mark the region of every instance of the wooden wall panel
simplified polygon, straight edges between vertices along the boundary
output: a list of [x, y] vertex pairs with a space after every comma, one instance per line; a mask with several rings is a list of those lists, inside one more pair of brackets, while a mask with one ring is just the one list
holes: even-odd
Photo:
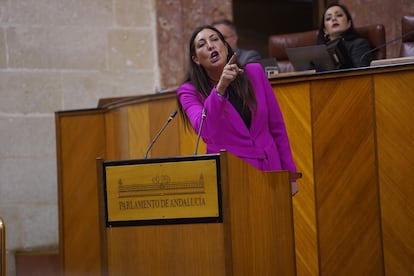
[[128, 125], [129, 132], [128, 138], [128, 142], [130, 150], [130, 154], [129, 158], [136, 159], [143, 158], [150, 143], [152, 139], [150, 136], [150, 123], [149, 112], [150, 104], [142, 104], [140, 105], [134, 105], [128, 107], [128, 116], [129, 120]]
[[[184, 127], [184, 124], [180, 117], [179, 121], [180, 137], [180, 154], [183, 155], [193, 155], [195, 151], [196, 145], [197, 135], [192, 128], [188, 129]], [[206, 146], [203, 142], [201, 138], [198, 149], [198, 151], [197, 149], [198, 154], [202, 154], [206, 152]]]
[[314, 156], [315, 178], [315, 191], [320, 261], [320, 273], [324, 275], [348, 275], [350, 271], [358, 275], [381, 275], [383, 270], [380, 219], [379, 194], [378, 179], [376, 169], [376, 154], [374, 134], [375, 121], [374, 114], [373, 92], [370, 76], [346, 78], [318, 81], [312, 83], [313, 150]]
[[[165, 157], [176, 156], [180, 154], [178, 124], [177, 120], [179, 116], [178, 115], [170, 122], [154, 145], [151, 151], [151, 157]], [[152, 102], [149, 109], [150, 126], [150, 130], [151, 140], [155, 137], [167, 120], [172, 111], [177, 110], [177, 104], [175, 96]]]
[[221, 164], [223, 203], [223, 221], [225, 236], [226, 252], [228, 268], [226, 275], [296, 275], [292, 202], [290, 184], [290, 173], [285, 171], [279, 172], [262, 172], [229, 153], [222, 153], [220, 160]]
[[[223, 228], [222, 224], [214, 223], [209, 224], [194, 224], [150, 226], [136, 226], [140, 228], [135, 230], [130, 227], [118, 227], [107, 230], [108, 244], [108, 275], [156, 275], [160, 276], [165, 275], [225, 275], [225, 266], [224, 243]], [[193, 255], [189, 255], [188, 252], [193, 252]]]
[[105, 158], [110, 160], [119, 159], [125, 159], [129, 158], [129, 146], [128, 139], [129, 141], [128, 122], [129, 122], [127, 110], [126, 108], [117, 108], [104, 113], [105, 123], [105, 138], [107, 153]]
[[101, 258], [99, 253], [101, 249], [99, 229], [97, 194], [97, 186], [95, 157], [106, 155], [105, 144], [104, 119], [101, 112], [96, 111], [86, 112], [64, 112], [56, 114], [58, 165], [58, 185], [60, 238], [59, 245], [63, 275], [95, 275], [101, 271]]
[[[107, 159], [135, 159], [144, 158], [146, 152], [151, 142], [164, 125], [172, 112], [177, 109], [177, 104], [175, 94], [160, 95], [156, 98], [147, 97], [147, 99], [123, 105], [109, 110], [105, 112], [106, 128], [106, 138], [109, 149]], [[181, 119], [178, 113], [175, 118], [170, 122], [153, 145], [147, 158], [173, 156], [182, 155], [180, 138], [181, 134], [180, 127]], [[192, 130], [188, 134], [191, 139], [195, 136]], [[204, 154], [205, 150], [199, 152]]]
[[378, 161], [380, 181], [381, 200], [384, 253], [386, 275], [414, 275], [414, 179], [413, 175], [414, 163], [414, 89], [413, 85], [414, 79], [414, 72], [399, 72], [390, 74], [383, 74], [375, 77], [376, 95], [375, 99], [377, 119]]
[[[180, 116], [179, 120], [178, 118], [180, 137], [179, 141], [180, 145], [180, 154], [183, 155], [194, 155], [195, 151], [196, 151], [197, 137], [197, 132], [196, 134], [192, 127], [188, 128], [186, 128], [183, 121]], [[202, 154], [206, 153], [206, 145], [200, 137], [197, 150], [197, 154]]]
[[301, 276], [318, 275], [318, 254], [316, 234], [316, 221], [314, 192], [313, 169], [312, 140], [310, 103], [310, 86], [309, 82], [302, 82], [293, 84], [275, 84], [273, 88], [283, 114], [291, 145], [294, 159], [297, 166], [297, 170], [303, 173], [302, 178], [297, 181], [299, 188], [299, 193], [293, 198], [294, 214], [295, 246], [296, 250], [297, 275]]

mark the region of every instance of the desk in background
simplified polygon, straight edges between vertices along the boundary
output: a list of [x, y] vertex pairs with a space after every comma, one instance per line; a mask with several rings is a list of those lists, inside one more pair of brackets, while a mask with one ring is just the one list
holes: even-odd
[[[405, 65], [288, 77], [271, 80], [272, 86], [282, 108], [298, 169], [304, 176], [298, 182], [301, 191], [294, 197], [294, 214], [297, 275], [414, 275], [414, 202], [413, 198], [414, 166], [414, 65]], [[176, 105], [175, 92], [105, 101], [104, 105], [92, 109], [55, 112], [56, 123], [60, 243], [59, 252], [63, 271], [66, 275], [79, 274], [102, 274], [101, 249], [98, 214], [98, 189], [95, 158], [114, 159], [142, 158], [148, 145]], [[185, 131], [178, 115], [153, 147], [150, 157], [160, 157], [193, 154], [196, 135]], [[203, 144], [198, 151], [203, 153]]]
[[299, 183], [299, 193], [294, 199], [295, 236], [298, 275], [414, 275], [414, 170], [414, 65], [406, 65], [349, 70], [342, 72], [331, 72], [271, 79], [272, 86], [283, 111], [298, 171], [303, 172], [303, 178]]

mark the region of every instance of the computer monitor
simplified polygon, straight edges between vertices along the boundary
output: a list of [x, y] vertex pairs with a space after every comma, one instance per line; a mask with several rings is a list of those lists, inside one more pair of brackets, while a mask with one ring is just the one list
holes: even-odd
[[333, 70], [337, 68], [337, 67], [331, 55], [328, 51], [327, 46], [323, 44], [320, 45], [304, 46], [303, 47], [287, 48], [286, 51], [289, 59], [295, 71], [316, 70], [317, 72]]
[[334, 70], [339, 69], [352, 68], [353, 66], [352, 61], [349, 56], [340, 38], [331, 42], [326, 45], [324, 44], [300, 47], [292, 48], [287, 48], [286, 51], [289, 59], [293, 66], [296, 71], [312, 70], [316, 70], [317, 72]]

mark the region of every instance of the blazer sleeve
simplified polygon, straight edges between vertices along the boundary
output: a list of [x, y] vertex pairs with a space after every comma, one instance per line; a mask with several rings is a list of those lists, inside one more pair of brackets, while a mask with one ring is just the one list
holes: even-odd
[[368, 40], [361, 38], [356, 38], [351, 44], [351, 49], [349, 50], [351, 57], [353, 63], [355, 67], [360, 67], [369, 66], [373, 58], [372, 53], [368, 53], [372, 48]]
[[206, 142], [220, 130], [220, 125], [217, 123], [225, 118], [225, 112], [228, 108], [226, 106], [231, 104], [226, 97], [219, 96], [214, 86], [206, 99], [197, 92], [195, 87], [190, 83], [185, 83], [179, 87], [177, 91], [177, 97], [183, 108], [183, 110], [186, 114], [195, 132], [198, 133], [201, 122], [203, 107], [206, 111], [206, 116], [203, 127], [202, 136], [203, 140]]
[[263, 92], [265, 95], [269, 116], [268, 123], [269, 121], [269, 128], [272, 136], [279, 152], [281, 164], [283, 169], [293, 172], [296, 172], [296, 166], [293, 160], [291, 149], [288, 136], [286, 129], [284, 120], [283, 115], [280, 108], [275, 95], [269, 81], [259, 64], [257, 64], [258, 68], [258, 72], [257, 77], [259, 77], [261, 82], [262, 82]]

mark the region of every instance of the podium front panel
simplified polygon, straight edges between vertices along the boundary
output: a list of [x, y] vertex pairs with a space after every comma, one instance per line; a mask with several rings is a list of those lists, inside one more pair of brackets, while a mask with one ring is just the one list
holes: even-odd
[[106, 225], [108, 227], [119, 226], [191, 223], [222, 222], [219, 159], [219, 155], [195, 156], [133, 160], [107, 161], [103, 163], [103, 177]]

